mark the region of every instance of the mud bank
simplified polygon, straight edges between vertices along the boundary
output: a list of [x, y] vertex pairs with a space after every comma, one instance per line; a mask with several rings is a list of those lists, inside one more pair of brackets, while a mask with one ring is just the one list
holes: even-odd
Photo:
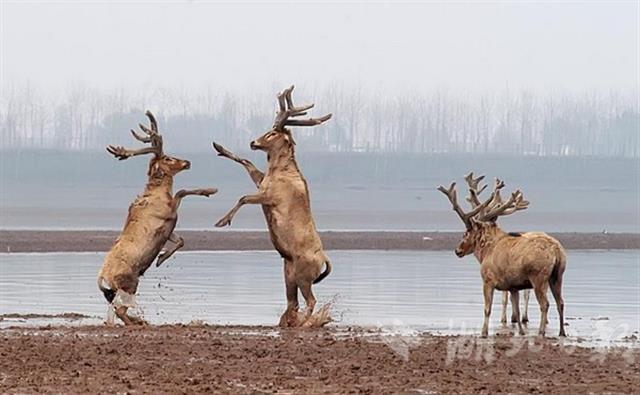
[[[326, 249], [333, 250], [453, 250], [460, 240], [461, 233], [455, 232], [395, 232], [322, 231], [321, 236]], [[57, 231], [3, 230], [0, 234], [0, 252], [67, 252], [108, 251], [118, 235], [117, 231]], [[185, 240], [185, 245], [182, 250], [197, 250], [201, 251], [218, 250], [273, 250], [267, 232], [257, 231], [177, 231]], [[640, 249], [640, 234], [628, 233], [551, 233], [568, 249]]]
[[497, 336], [486, 340], [468, 336], [441, 337], [422, 334], [411, 336], [383, 335], [378, 331], [362, 329], [281, 330], [271, 327], [262, 327], [181, 325], [139, 328], [79, 327], [42, 327], [38, 329], [7, 329], [0, 331], [0, 393], [143, 393], [160, 391], [170, 393], [220, 392], [229, 393], [544, 393], [637, 393], [640, 389], [640, 349], [613, 349], [606, 352], [580, 347], [567, 347], [552, 339], [519, 343], [511, 336]]

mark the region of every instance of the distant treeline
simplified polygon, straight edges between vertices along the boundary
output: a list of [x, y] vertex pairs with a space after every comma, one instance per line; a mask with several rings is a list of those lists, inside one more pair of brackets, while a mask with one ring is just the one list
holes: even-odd
[[[542, 94], [525, 90], [514, 91], [506, 89], [498, 93], [484, 94], [463, 94], [442, 89], [400, 95], [334, 86], [315, 90], [298, 88], [293, 97], [298, 104], [316, 102], [313, 114], [334, 113], [334, 118], [323, 127], [295, 129], [296, 139], [317, 151], [346, 152], [479, 153], [488, 153], [549, 156], [581, 156], [586, 155], [632, 157], [640, 157], [640, 117], [636, 92], [621, 92], [569, 94]], [[28, 85], [4, 86], [0, 110], [1, 149], [41, 149], [102, 150], [106, 144], [134, 144], [127, 131], [143, 121], [146, 108], [154, 111], [159, 120], [161, 130], [172, 138], [165, 138], [166, 145], [175, 151], [207, 151], [212, 140], [220, 141], [232, 149], [246, 148], [250, 141], [268, 129], [273, 122], [276, 88], [271, 91], [228, 93], [207, 89], [194, 91], [155, 88], [132, 92], [123, 90], [103, 91], [81, 86], [72, 87], [64, 94], [51, 97], [41, 89]]]

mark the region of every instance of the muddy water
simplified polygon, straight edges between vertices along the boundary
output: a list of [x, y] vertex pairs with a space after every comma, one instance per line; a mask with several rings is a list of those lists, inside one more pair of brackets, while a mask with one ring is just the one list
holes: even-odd
[[[334, 317], [340, 325], [384, 326], [405, 327], [444, 333], [477, 333], [482, 321], [482, 296], [479, 266], [473, 258], [458, 259], [448, 252], [365, 251], [329, 251], [335, 267], [330, 277], [314, 288], [320, 303], [334, 300]], [[138, 301], [145, 318], [153, 323], [187, 323], [193, 321], [221, 324], [276, 324], [285, 304], [281, 261], [274, 252], [182, 252], [160, 268], [152, 267], [141, 282]], [[613, 337], [617, 339], [638, 334], [640, 327], [640, 251], [570, 251], [564, 289], [569, 336], [589, 339]], [[106, 302], [96, 287], [96, 276], [105, 255], [101, 253], [55, 253], [51, 254], [0, 254], [0, 314], [55, 314], [74, 312], [92, 316], [79, 323], [100, 323], [106, 316]], [[66, 320], [5, 318], [0, 323], [1, 327], [63, 322], [78, 323]], [[529, 332], [535, 333], [539, 319], [538, 307], [532, 294]], [[500, 293], [495, 293], [492, 332], [500, 329]], [[557, 313], [552, 301], [549, 332], [555, 336], [558, 329]]]

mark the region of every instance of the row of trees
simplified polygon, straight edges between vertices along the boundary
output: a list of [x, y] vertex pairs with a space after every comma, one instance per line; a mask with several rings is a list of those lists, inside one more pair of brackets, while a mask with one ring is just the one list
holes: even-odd
[[[425, 92], [392, 95], [356, 88], [332, 87], [293, 93], [297, 103], [317, 102], [314, 114], [333, 112], [335, 117], [322, 128], [302, 128], [295, 131], [296, 138], [307, 150], [338, 151], [442, 153], [493, 153], [543, 155], [590, 155], [640, 157], [638, 100], [636, 91], [574, 94], [542, 94], [526, 90], [481, 94], [463, 94], [442, 89]], [[158, 116], [161, 129], [172, 136], [165, 141], [171, 150], [194, 151], [209, 149], [210, 140], [219, 140], [234, 149], [246, 149], [249, 141], [268, 129], [274, 119], [276, 89], [239, 93], [225, 93], [211, 89], [202, 89], [198, 91], [152, 88], [130, 92], [123, 89], [106, 91], [76, 86], [54, 97], [31, 85], [4, 86], [0, 108], [1, 149], [44, 149], [101, 150], [108, 143], [132, 144], [127, 131], [144, 120], [144, 109], [151, 109]]]

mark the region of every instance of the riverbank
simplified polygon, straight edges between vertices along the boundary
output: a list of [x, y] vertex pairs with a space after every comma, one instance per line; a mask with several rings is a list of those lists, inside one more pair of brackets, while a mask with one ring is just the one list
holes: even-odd
[[[326, 250], [423, 250], [428, 251], [453, 250], [460, 241], [461, 234], [457, 232], [405, 232], [391, 231], [387, 232], [371, 231], [321, 231], [321, 237]], [[0, 230], [0, 252], [69, 252], [108, 251], [118, 236], [119, 232], [113, 231], [78, 231]], [[185, 245], [182, 250], [210, 251], [221, 250], [273, 250], [267, 231], [178, 231], [185, 241]], [[630, 233], [550, 233], [561, 242], [566, 249], [586, 250], [593, 249], [640, 249], [640, 234]]]

